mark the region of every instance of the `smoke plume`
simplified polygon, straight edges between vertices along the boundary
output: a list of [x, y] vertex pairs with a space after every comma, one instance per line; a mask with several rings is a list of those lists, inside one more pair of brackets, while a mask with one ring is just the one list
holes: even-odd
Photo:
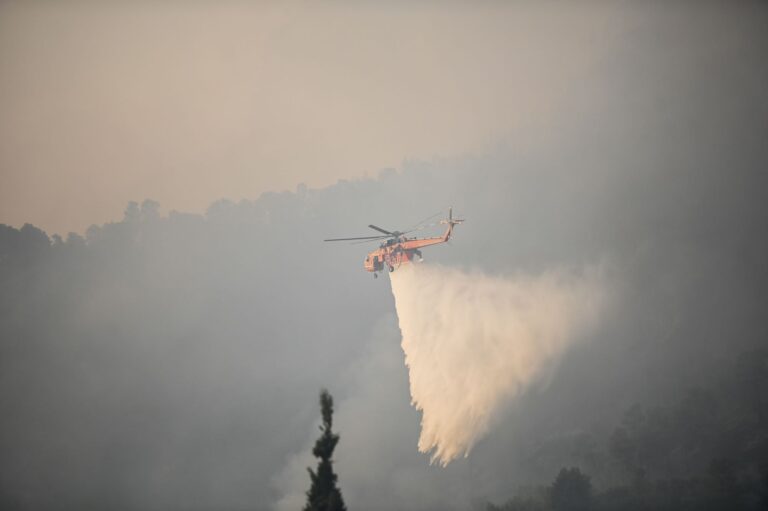
[[422, 412], [419, 452], [430, 453], [432, 461], [445, 465], [462, 454], [466, 456], [478, 440], [486, 434], [501, 409], [533, 384], [540, 383], [570, 345], [584, 337], [601, 308], [602, 292], [596, 272], [552, 271], [534, 276], [495, 277], [476, 272], [466, 272], [441, 266], [409, 265], [390, 275], [402, 337], [402, 347], [409, 373], [412, 404]]

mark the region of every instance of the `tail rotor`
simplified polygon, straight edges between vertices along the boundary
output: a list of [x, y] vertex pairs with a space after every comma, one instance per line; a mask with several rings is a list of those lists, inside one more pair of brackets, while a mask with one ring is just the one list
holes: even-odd
[[444, 240], [447, 242], [450, 239], [452, 232], [454, 226], [462, 223], [466, 220], [462, 219], [454, 219], [452, 215], [452, 207], [449, 207], [449, 211], [448, 218], [440, 222], [441, 224], [448, 225], [448, 228], [444, 236]]

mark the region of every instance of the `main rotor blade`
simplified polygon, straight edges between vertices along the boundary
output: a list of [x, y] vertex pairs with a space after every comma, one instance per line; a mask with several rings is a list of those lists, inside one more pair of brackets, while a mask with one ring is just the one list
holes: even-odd
[[424, 224], [430, 220], [444, 213], [440, 211], [418, 222], [412, 226], [408, 232], [412, 232], [413, 231], [421, 228], [423, 223]]
[[433, 226], [438, 225], [438, 223], [434, 222], [430, 224], [419, 225], [421, 226], [416, 227], [404, 232], [398, 234], [403, 235], [408, 234], [413, 232], [420, 231]]
[[382, 237], [374, 239], [365, 240], [361, 241], [356, 241], [349, 244], [353, 245], [369, 243], [377, 241], [382, 241], [391, 237], [383, 236]]
[[361, 237], [341, 238], [327, 239], [323, 240], [324, 242], [335, 241], [339, 241], [362, 240], [371, 240], [382, 239], [390, 237], [391, 236], [373, 236], [371, 237]]
[[383, 233], [392, 236], [393, 234], [393, 233], [389, 231], [383, 229], [374, 225], [369, 225], [368, 227]]

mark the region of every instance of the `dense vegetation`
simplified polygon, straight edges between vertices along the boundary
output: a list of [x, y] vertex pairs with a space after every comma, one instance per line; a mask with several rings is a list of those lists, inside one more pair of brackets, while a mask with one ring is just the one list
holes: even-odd
[[768, 508], [768, 349], [758, 349], [741, 354], [727, 377], [715, 388], [690, 390], [683, 399], [671, 406], [633, 406], [627, 410], [621, 423], [604, 444], [605, 463], [596, 467], [606, 479], [617, 479], [619, 483], [599, 489], [580, 468], [563, 468], [551, 485], [525, 489], [503, 505], [489, 504], [488, 511], [527, 511], [710, 510], [758, 510]]

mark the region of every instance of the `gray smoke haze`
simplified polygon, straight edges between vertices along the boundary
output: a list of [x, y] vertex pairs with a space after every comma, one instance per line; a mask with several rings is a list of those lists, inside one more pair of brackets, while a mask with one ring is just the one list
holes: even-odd
[[[336, 457], [340, 485], [350, 509], [458, 510], [509, 496], [516, 486], [549, 480], [560, 466], [576, 463], [594, 469], [595, 481], [605, 480], [586, 438], [603, 438], [629, 405], [675, 401], [690, 387], [715, 381], [742, 351], [765, 345], [768, 337], [768, 215], [765, 198], [768, 187], [768, 66], [765, 4], [716, 4], [694, 7], [626, 7], [622, 38], [583, 83], [566, 83], [568, 106], [535, 140], [463, 157], [404, 162], [401, 168], [319, 189], [303, 187], [239, 202], [217, 201], [204, 214], [162, 213], [153, 201], [129, 205], [123, 221], [91, 227], [84, 237], [51, 240], [35, 227], [0, 227], [0, 506], [4, 509], [294, 509], [308, 483], [303, 456], [317, 434], [317, 391], [327, 386], [336, 399], [335, 427], [342, 434]], [[322, 245], [325, 236], [362, 234], [369, 223], [396, 230], [451, 204], [466, 219], [450, 245], [424, 250], [426, 264], [497, 275], [540, 274], [562, 267], [581, 268], [604, 262], [611, 288], [611, 314], [563, 356], [547, 384], [524, 391], [474, 446], [470, 455], [441, 468], [418, 450], [421, 414], [413, 409], [394, 301], [387, 279], [374, 280], [361, 269], [365, 248]]]

